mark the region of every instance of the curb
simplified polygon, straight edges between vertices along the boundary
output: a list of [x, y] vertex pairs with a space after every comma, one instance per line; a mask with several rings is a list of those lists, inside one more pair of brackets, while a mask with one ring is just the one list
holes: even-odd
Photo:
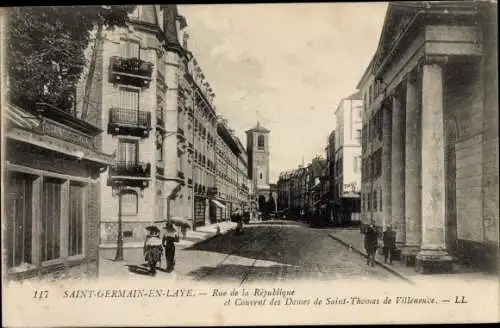
[[220, 233], [220, 235], [217, 235], [217, 233], [213, 233], [213, 235], [208, 237], [209, 238], [201, 239], [188, 246], [180, 247], [177, 248], [180, 249], [185, 249], [193, 247], [199, 244], [213, 239], [216, 237], [224, 235], [236, 229], [235, 227], [233, 228], [229, 228], [229, 229], [225, 231]]
[[[397, 271], [390, 266], [376, 259], [375, 258], [375, 263], [377, 264], [386, 270], [397, 276], [403, 280], [413, 285], [415, 284], [412, 280]], [[354, 251], [363, 256], [366, 257], [366, 253], [354, 247], [350, 244], [339, 238], [331, 234], [328, 234], [329, 237], [338, 242], [339, 242], [345, 246], [348, 247], [350, 246]]]

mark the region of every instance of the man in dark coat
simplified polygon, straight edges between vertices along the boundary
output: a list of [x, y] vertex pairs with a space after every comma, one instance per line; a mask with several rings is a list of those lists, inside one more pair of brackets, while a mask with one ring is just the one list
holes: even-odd
[[166, 231], [162, 239], [162, 244], [165, 249], [165, 253], [167, 265], [166, 270], [168, 272], [172, 272], [174, 268], [175, 264], [175, 242], [179, 242], [179, 236], [173, 224], [169, 221], [166, 225], [165, 229]]
[[383, 234], [383, 248], [384, 262], [386, 263], [388, 258], [391, 265], [392, 263], [395, 245], [395, 234], [392, 228], [389, 224]]
[[371, 265], [373, 268], [375, 261], [375, 255], [377, 248], [378, 243], [377, 236], [377, 232], [375, 227], [373, 223], [369, 223], [371, 224], [368, 226], [366, 231], [364, 240], [365, 248], [367, 255], [367, 265]]

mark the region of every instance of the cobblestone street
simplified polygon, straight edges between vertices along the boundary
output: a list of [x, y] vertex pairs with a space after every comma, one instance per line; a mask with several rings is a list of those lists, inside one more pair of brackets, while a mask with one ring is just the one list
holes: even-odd
[[[161, 270], [155, 278], [160, 279], [165, 278], [186, 279], [200, 281], [217, 281], [243, 284], [268, 281], [285, 281], [306, 279], [323, 280], [339, 279], [386, 280], [392, 279], [400, 281], [400, 279], [379, 266], [368, 268], [362, 256], [352, 251], [330, 237], [330, 229], [314, 229], [294, 221], [270, 221], [266, 222], [256, 222], [245, 226], [243, 235], [235, 235], [233, 231], [223, 235], [177, 251], [175, 272], [170, 274], [163, 271], [166, 260], [162, 259]], [[112, 272], [101, 269], [100, 277], [123, 275], [135, 276], [140, 275], [143, 262], [142, 249], [130, 249], [125, 251], [125, 261]], [[102, 250], [101, 258], [112, 258], [111, 250]]]

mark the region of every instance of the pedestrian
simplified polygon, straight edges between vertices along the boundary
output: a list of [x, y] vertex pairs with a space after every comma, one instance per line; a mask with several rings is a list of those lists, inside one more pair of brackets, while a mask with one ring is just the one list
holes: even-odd
[[389, 264], [392, 264], [394, 252], [395, 244], [395, 234], [393, 230], [392, 231], [392, 227], [389, 223], [389, 225], [387, 225], [386, 229], [383, 234], [383, 250], [384, 260], [385, 264], [389, 258]]
[[168, 221], [165, 227], [166, 232], [163, 236], [162, 241], [163, 247], [165, 248], [166, 264], [166, 272], [172, 272], [175, 266], [175, 243], [179, 241], [179, 236], [172, 222]]
[[377, 233], [376, 229], [373, 223], [370, 223], [370, 224], [367, 228], [365, 233], [364, 244], [367, 255], [367, 265], [372, 265], [370, 266], [374, 267], [375, 259], [375, 254], [378, 246]]

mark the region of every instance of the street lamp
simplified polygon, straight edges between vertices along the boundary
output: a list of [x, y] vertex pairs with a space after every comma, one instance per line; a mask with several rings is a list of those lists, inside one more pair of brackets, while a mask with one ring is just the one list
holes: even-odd
[[120, 188], [118, 191], [118, 217], [117, 246], [115, 257], [114, 261], [123, 261], [124, 257], [123, 252], [123, 244], [122, 223], [122, 194]]

